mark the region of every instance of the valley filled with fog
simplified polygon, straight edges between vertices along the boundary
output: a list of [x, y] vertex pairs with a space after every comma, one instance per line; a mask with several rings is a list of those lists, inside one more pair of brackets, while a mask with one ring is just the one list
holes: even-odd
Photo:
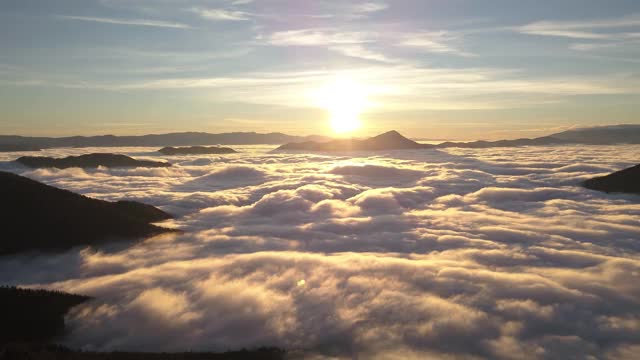
[[[176, 217], [159, 225], [183, 230], [138, 242], [113, 243], [100, 248], [78, 248], [60, 254], [4, 256], [0, 261], [0, 283], [54, 289], [96, 297], [72, 310], [67, 319], [71, 334], [63, 341], [70, 346], [94, 350], [175, 351], [227, 350], [245, 347], [276, 346], [319, 356], [482, 358], [587, 358], [631, 359], [640, 349], [640, 195], [607, 194], [582, 188], [581, 181], [638, 164], [640, 145], [600, 146], [565, 146], [471, 149], [452, 148], [361, 153], [310, 154], [270, 152], [275, 146], [234, 146], [239, 154], [221, 155], [164, 156], [153, 148], [126, 148], [50, 149], [35, 153], [0, 153], [0, 169], [102, 200], [135, 200], [156, 206]], [[166, 168], [28, 169], [10, 161], [21, 155], [63, 156], [110, 151], [148, 160], [167, 161], [174, 165]]]

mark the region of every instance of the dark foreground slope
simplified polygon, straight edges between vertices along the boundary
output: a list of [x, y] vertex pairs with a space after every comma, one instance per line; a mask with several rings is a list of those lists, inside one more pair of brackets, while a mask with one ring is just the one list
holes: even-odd
[[100, 166], [109, 167], [168, 167], [172, 165], [165, 162], [161, 162], [141, 160], [134, 159], [125, 155], [105, 153], [95, 153], [77, 156], [71, 156], [63, 158], [40, 157], [26, 156], [19, 158], [15, 161], [27, 167], [36, 168], [59, 168], [61, 169], [74, 167], [85, 168], [96, 168]]
[[189, 147], [165, 147], [157, 151], [166, 155], [179, 155], [202, 154], [229, 154], [238, 153], [234, 149], [226, 147], [222, 147], [214, 146], [210, 147], [198, 146], [193, 146]]
[[611, 192], [631, 193], [640, 194], [640, 164], [608, 175], [587, 180], [582, 184], [587, 188], [610, 193]]
[[0, 317], [2, 323], [0, 327], [0, 344], [23, 342], [45, 342], [64, 333], [64, 316], [71, 308], [90, 299], [89, 297], [54, 291], [36, 290], [11, 287], [0, 287]]
[[43, 251], [62, 250], [79, 245], [99, 244], [111, 239], [129, 239], [146, 237], [171, 231], [151, 224], [171, 217], [170, 215], [152, 206], [130, 201], [116, 202], [109, 202], [90, 198], [64, 190], [55, 188], [21, 176], [5, 172], [0, 172], [0, 217], [3, 221], [0, 239], [0, 254], [14, 253], [24, 251]]
[[309, 151], [324, 151], [328, 152], [335, 151], [368, 151], [391, 150], [418, 149], [433, 148], [433, 145], [421, 144], [406, 138], [396, 131], [390, 131], [380, 135], [363, 140], [355, 139], [342, 139], [323, 142], [317, 142], [313, 141], [298, 143], [290, 143], [281, 146], [275, 150]]

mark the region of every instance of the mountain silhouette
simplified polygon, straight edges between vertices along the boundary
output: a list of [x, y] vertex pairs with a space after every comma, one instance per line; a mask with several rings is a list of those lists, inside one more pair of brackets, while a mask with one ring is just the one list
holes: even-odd
[[[294, 136], [281, 133], [273, 133], [263, 134], [252, 132], [238, 132], [214, 134], [201, 132], [179, 132], [181, 133], [154, 134], [135, 136], [116, 136], [112, 135], [92, 136], [76, 136], [56, 138], [50, 137], [28, 137], [13, 135], [0, 135], [0, 151], [23, 151], [62, 147], [112, 147], [135, 146], [156, 146], [160, 147], [220, 145], [235, 145], [268, 144], [275, 145], [286, 144], [290, 150], [294, 150], [292, 143], [304, 143], [297, 150], [316, 147], [311, 143], [337, 142], [335, 148], [348, 149], [348, 142], [353, 142], [358, 140], [338, 140], [323, 136], [314, 135], [308, 136]], [[613, 125], [605, 126], [573, 129], [537, 138], [524, 138], [512, 140], [461, 142], [445, 142], [436, 146], [440, 148], [456, 147], [463, 148], [480, 148], [549, 145], [578, 144], [600, 145], [607, 144], [640, 144], [640, 125]], [[332, 151], [330, 150], [315, 150], [319, 151]], [[358, 147], [359, 143], [352, 146]]]
[[602, 126], [572, 129], [562, 132], [550, 135], [549, 137], [571, 143], [602, 145], [615, 144], [640, 144], [640, 125], [613, 125], [611, 126]]
[[3, 220], [2, 235], [0, 242], [0, 254], [15, 253], [25, 251], [43, 251], [64, 250], [75, 246], [100, 244], [113, 239], [131, 239], [148, 237], [172, 230], [155, 226], [150, 223], [172, 218], [170, 215], [152, 206], [131, 201], [109, 202], [87, 197], [40, 183], [31, 179], [7, 172], [0, 172], [0, 216]]
[[320, 142], [313, 141], [297, 143], [291, 143], [280, 146], [277, 150], [312, 151], [366, 151], [389, 150], [412, 149], [418, 149], [433, 148], [433, 145], [423, 144], [418, 143], [403, 136], [396, 131], [390, 131], [364, 140], [354, 139], [343, 139]]
[[587, 180], [583, 184], [585, 187], [593, 190], [603, 191], [608, 193], [615, 192], [640, 194], [640, 164], [620, 171], [618, 171], [608, 175]]
[[541, 137], [532, 139], [528, 138], [524, 138], [512, 140], [482, 141], [466, 142], [446, 142], [435, 145], [436, 148], [482, 148], [505, 147], [530, 146], [553, 145], [558, 145], [567, 144], [567, 141], [562, 140], [547, 136], [548, 137]]
[[484, 141], [462, 142], [444, 142], [435, 146], [439, 148], [447, 148], [451, 147], [460, 148], [481, 148], [504, 147], [530, 146], [561, 145], [581, 144], [590, 145], [629, 144], [640, 144], [640, 125], [615, 125], [613, 126], [607, 126], [584, 128], [572, 129], [562, 132], [536, 138], [523, 138], [511, 140]]
[[166, 155], [178, 155], [201, 154], [230, 154], [238, 152], [232, 149], [233, 148], [215, 146], [211, 147], [197, 146], [193, 146], [189, 147], [165, 147], [157, 151]]
[[36, 168], [47, 168], [52, 167], [61, 169], [74, 167], [85, 168], [96, 168], [100, 166], [111, 167], [168, 167], [172, 165], [165, 162], [161, 162], [141, 160], [137, 160], [127, 156], [119, 154], [99, 153], [95, 153], [76, 156], [71, 156], [64, 158], [41, 157], [25, 156], [19, 158], [15, 161], [27, 167]]
[[38, 342], [49, 341], [54, 337], [62, 334], [65, 328], [64, 315], [73, 307], [89, 300], [89, 297], [55, 291], [41, 290], [0, 286], [0, 317], [2, 321], [0, 328], [0, 345], [16, 342]]
[[23, 144], [0, 144], [0, 152], [10, 152], [31, 151], [41, 151], [40, 147], [36, 146], [37, 145]]
[[180, 133], [157, 134], [134, 136], [118, 136], [110, 135], [92, 136], [48, 137], [28, 137], [13, 135], [0, 135], [0, 145], [16, 145], [37, 147], [41, 149], [63, 147], [109, 147], [142, 146], [147, 147], [213, 145], [238, 145], [267, 144], [278, 145], [291, 142], [312, 141], [321, 141], [330, 139], [323, 136], [314, 135], [308, 136], [294, 136], [276, 132], [264, 134], [252, 132], [238, 132], [214, 134], [201, 132], [178, 132]]

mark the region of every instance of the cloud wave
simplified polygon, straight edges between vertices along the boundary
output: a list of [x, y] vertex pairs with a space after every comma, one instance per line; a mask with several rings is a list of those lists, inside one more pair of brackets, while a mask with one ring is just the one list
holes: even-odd
[[[160, 158], [176, 164], [168, 169], [29, 170], [4, 161], [0, 167], [64, 188], [105, 199], [129, 198], [151, 203], [180, 216], [171, 224], [186, 231], [140, 242], [93, 249], [79, 249], [49, 257], [17, 256], [0, 260], [0, 282], [53, 288], [96, 296], [96, 300], [75, 309], [68, 319], [72, 331], [66, 341], [69, 345], [98, 350], [213, 350], [274, 345], [321, 357], [519, 359], [579, 358], [632, 359], [639, 346], [640, 318], [640, 204], [638, 196], [594, 192], [578, 186], [583, 179], [628, 166], [637, 161], [639, 146], [545, 147], [434, 150], [345, 155], [273, 154], [267, 148], [226, 156], [159, 156], [153, 149], [123, 148], [118, 151], [139, 157]], [[79, 149], [51, 149], [46, 155], [72, 155]], [[1, 154], [3, 160], [11, 160], [16, 154]]]

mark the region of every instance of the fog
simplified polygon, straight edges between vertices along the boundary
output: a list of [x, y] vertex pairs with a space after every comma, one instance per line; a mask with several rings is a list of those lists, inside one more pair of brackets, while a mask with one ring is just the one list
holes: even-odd
[[163, 156], [148, 148], [50, 149], [37, 154], [59, 156], [91, 152], [119, 152], [142, 159], [167, 160], [175, 166], [159, 169], [28, 169], [9, 162], [24, 153], [0, 153], [0, 168], [56, 186], [105, 200], [132, 199], [157, 206], [177, 217], [164, 224], [185, 231], [133, 243], [116, 244], [100, 248], [80, 248], [56, 255], [23, 255], [0, 258], [0, 283], [42, 287], [95, 296], [95, 300], [75, 308], [67, 317], [70, 333], [63, 343], [83, 349], [153, 351], [219, 350], [275, 345], [323, 357], [501, 359], [594, 358], [631, 359], [640, 352], [640, 196], [600, 193], [579, 187], [582, 180], [637, 164], [640, 158], [640, 146], [578, 146], [427, 150], [342, 154], [271, 153], [266, 146], [235, 147], [243, 153], [218, 156]]

